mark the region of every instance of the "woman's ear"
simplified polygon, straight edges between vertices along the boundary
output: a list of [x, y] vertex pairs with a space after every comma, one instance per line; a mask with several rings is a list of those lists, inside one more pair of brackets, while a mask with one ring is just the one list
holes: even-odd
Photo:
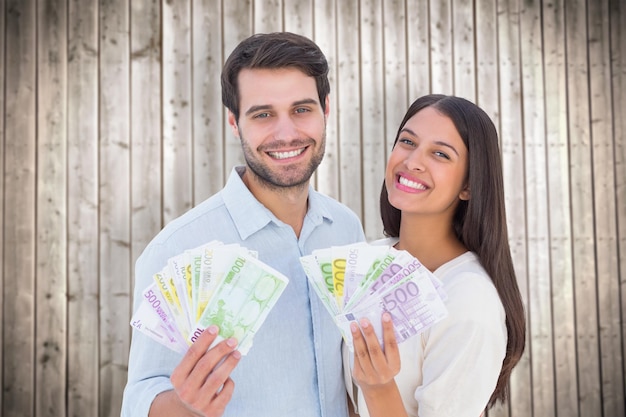
[[469, 185], [465, 185], [465, 186], [461, 191], [459, 195], [459, 199], [462, 200], [466, 201], [470, 199], [470, 192]]

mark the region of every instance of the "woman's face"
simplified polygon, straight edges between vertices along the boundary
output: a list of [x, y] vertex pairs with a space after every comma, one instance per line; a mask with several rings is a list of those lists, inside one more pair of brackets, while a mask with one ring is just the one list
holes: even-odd
[[405, 214], [411, 214], [429, 216], [443, 216], [451, 220], [459, 200], [468, 200], [470, 195], [467, 185], [468, 151], [451, 119], [429, 106], [421, 110], [408, 120], [400, 133], [398, 140], [389, 157], [386, 170], [385, 181], [390, 204]]

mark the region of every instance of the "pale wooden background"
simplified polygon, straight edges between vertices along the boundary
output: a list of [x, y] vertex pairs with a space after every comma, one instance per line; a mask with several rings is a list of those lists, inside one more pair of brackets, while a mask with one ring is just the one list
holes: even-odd
[[361, 216], [369, 239], [381, 236], [377, 202], [386, 156], [402, 115], [412, 99], [429, 92], [453, 93], [476, 101], [494, 118], [501, 134], [511, 243], [528, 314], [527, 352], [514, 373], [510, 405], [491, 411], [490, 416], [533, 417], [617, 417], [625, 415], [626, 211], [626, 0], [253, 0], [0, 0], [0, 234], [1, 381], [0, 412], [1, 416], [118, 416], [125, 381], [129, 345], [133, 263], [148, 241], [164, 224], [220, 189], [233, 164], [241, 162], [240, 145], [226, 129], [218, 79], [222, 62], [239, 40], [254, 32], [289, 30], [313, 37], [328, 56], [332, 67], [332, 102], [327, 155], [315, 178], [318, 189], [345, 202]]

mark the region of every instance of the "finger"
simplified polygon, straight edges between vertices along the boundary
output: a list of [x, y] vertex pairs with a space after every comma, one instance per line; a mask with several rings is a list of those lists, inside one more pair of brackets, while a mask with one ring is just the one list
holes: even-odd
[[371, 374], [373, 368], [370, 360], [369, 353], [366, 342], [364, 338], [361, 330], [356, 322], [351, 322], [350, 327], [353, 341], [354, 357], [354, 369], [355, 377], [359, 375], [359, 372], [365, 375]]
[[225, 409], [232, 397], [234, 390], [235, 385], [233, 380], [229, 377], [224, 383], [222, 388], [212, 399], [206, 410], [205, 414], [219, 416], [223, 415]]
[[388, 368], [396, 375], [400, 369], [400, 358], [397, 340], [395, 334], [394, 327], [391, 315], [388, 311], [382, 314], [382, 322], [384, 346], [384, 355], [385, 355]]
[[[213, 367], [211, 372], [205, 380], [201, 390], [208, 394], [218, 393], [223, 386], [230, 377], [230, 375], [241, 359], [241, 353], [238, 351], [233, 351], [227, 355], [217, 364]], [[228, 339], [225, 343], [234, 342], [234, 339]], [[235, 343], [230, 345], [234, 347]]]
[[[175, 389], [180, 399], [193, 409], [201, 410], [209, 406], [213, 398], [218, 394], [229, 377], [231, 372], [238, 362], [241, 356], [240, 352], [234, 350], [237, 345], [235, 338], [231, 338], [222, 341], [204, 353], [203, 357], [198, 360], [196, 365], [185, 379], [181, 379], [173, 373], [171, 379]], [[225, 362], [226, 366], [222, 366]]]
[[239, 351], [233, 351], [220, 362], [212, 371], [199, 391], [201, 394], [195, 407], [201, 410], [210, 410], [212, 415], [222, 415], [224, 409], [230, 400], [234, 387], [234, 383], [230, 377], [232, 371], [240, 361], [241, 355]]
[[380, 344], [380, 342], [374, 328], [369, 320], [365, 318], [360, 318], [360, 325], [369, 353], [369, 357], [371, 362], [374, 369], [378, 369], [382, 366], [386, 364], [386, 360]]
[[219, 328], [216, 325], [210, 326], [201, 333], [197, 339], [190, 347], [179, 364], [174, 370], [171, 376], [171, 381], [185, 381], [195, 367], [199, 360], [203, 358], [210, 345], [213, 343], [217, 336]]

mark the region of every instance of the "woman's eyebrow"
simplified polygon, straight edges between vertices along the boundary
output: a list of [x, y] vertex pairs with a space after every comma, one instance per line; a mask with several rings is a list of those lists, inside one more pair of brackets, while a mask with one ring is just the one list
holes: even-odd
[[[434, 143], [440, 146], [446, 147], [450, 149], [458, 156], [459, 156], [459, 154], [455, 147], [446, 142], [441, 140], [438, 140], [434, 142]], [[420, 137], [415, 133], [415, 132], [410, 129], [405, 127], [401, 131], [401, 133], [408, 133], [412, 136], [418, 138]]]

